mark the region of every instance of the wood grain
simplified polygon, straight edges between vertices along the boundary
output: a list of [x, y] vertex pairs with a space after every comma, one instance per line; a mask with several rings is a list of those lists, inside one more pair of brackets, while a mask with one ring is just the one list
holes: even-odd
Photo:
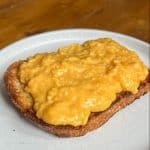
[[149, 23], [149, 0], [88, 0], [53, 0], [0, 0], [0, 48], [1, 48], [15, 41], [27, 36], [41, 32], [67, 28], [94, 28], [108, 30], [121, 33], [130, 35], [150, 43], [149, 30], [150, 30]]

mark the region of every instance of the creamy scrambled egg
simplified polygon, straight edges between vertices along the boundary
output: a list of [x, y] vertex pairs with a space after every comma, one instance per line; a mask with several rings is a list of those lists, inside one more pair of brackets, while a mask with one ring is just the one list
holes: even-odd
[[116, 42], [107, 38], [102, 39], [93, 40], [85, 42], [83, 45], [78, 44], [74, 44], [60, 49], [56, 52], [50, 53], [38, 54], [28, 59], [21, 64], [18, 72], [19, 78], [21, 82], [25, 86], [24, 90], [32, 96], [34, 104], [33, 103], [33, 108], [36, 113], [36, 116], [41, 119], [47, 123], [55, 125], [71, 125], [75, 126], [84, 125], [87, 123], [89, 116], [91, 112], [98, 112], [103, 111], [109, 107], [116, 98], [116, 94], [122, 91], [129, 91], [135, 94], [141, 81], [145, 79], [148, 74], [148, 69], [138, 57], [135, 52], [131, 51], [120, 45]]

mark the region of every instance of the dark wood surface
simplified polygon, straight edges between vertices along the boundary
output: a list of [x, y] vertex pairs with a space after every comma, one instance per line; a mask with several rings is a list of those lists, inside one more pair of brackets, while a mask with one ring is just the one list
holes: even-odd
[[11, 43], [24, 37], [26, 37], [37, 33], [59, 29], [72, 28], [92, 28], [108, 30], [125, 34], [130, 35], [150, 43], [149, 30], [150, 30], [149, 23], [149, 0], [0, 0], [0, 49]]

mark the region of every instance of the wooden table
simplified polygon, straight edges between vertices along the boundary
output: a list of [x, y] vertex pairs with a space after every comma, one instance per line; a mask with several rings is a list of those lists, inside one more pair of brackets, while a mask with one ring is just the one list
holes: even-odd
[[19, 39], [41, 32], [59, 29], [70, 28], [94, 28], [108, 30], [121, 33], [130, 35], [145, 41], [150, 42], [149, 31], [150, 30], [149, 23], [149, 0], [0, 0], [0, 48], [1, 48]]

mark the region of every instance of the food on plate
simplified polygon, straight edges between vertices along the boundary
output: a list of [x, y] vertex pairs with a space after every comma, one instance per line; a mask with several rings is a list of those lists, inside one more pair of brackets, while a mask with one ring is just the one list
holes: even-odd
[[12, 101], [25, 117], [33, 121], [37, 125], [50, 133], [60, 136], [80, 136], [85, 134], [90, 131], [99, 127], [103, 124], [115, 113], [149, 91], [150, 87], [150, 74], [148, 68], [140, 59], [134, 51], [129, 50], [113, 40], [109, 38], [98, 38], [100, 39], [86, 41], [82, 44], [73, 44], [59, 49], [55, 52], [37, 54], [28, 58], [25, 60], [21, 60], [10, 65], [5, 74], [4, 78], [7, 90], [12, 100]]

